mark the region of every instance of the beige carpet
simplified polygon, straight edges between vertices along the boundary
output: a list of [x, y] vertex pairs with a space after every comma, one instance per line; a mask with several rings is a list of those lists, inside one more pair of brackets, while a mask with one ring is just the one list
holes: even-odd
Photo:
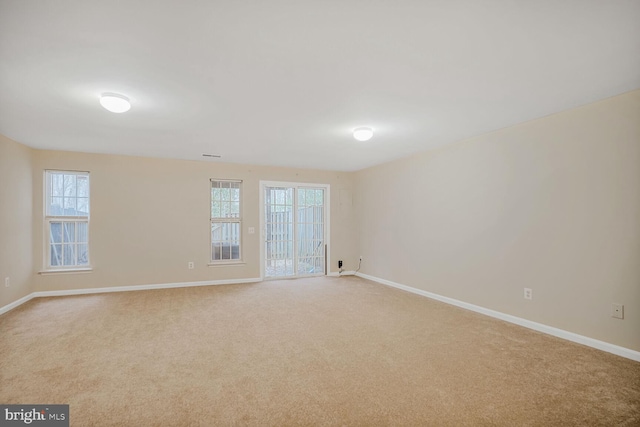
[[354, 277], [278, 281], [255, 284], [189, 288], [36, 299], [0, 317], [0, 403], [69, 403], [71, 426], [234, 425], [375, 425], [530, 426], [640, 425], [640, 363], [632, 361]]

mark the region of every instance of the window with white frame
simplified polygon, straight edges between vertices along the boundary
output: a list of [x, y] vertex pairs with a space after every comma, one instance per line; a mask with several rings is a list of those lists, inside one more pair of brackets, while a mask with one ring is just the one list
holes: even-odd
[[241, 232], [242, 228], [241, 205], [241, 201], [242, 181], [236, 180], [223, 180], [211, 179], [211, 259], [212, 263], [225, 263], [240, 262], [242, 258], [241, 245]]
[[46, 263], [47, 269], [64, 269], [89, 268], [89, 248], [88, 244], [89, 214], [90, 197], [89, 192], [89, 172], [47, 170], [45, 174], [45, 231], [47, 236], [46, 243]]

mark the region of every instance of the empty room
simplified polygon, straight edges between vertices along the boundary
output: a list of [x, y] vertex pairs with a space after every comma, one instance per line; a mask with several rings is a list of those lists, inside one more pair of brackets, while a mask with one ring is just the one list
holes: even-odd
[[97, 2], [73, 0], [0, 0], [0, 425], [138, 426], [638, 426], [640, 421], [640, 0], [440, 1], [220, 1], [214, 0]]

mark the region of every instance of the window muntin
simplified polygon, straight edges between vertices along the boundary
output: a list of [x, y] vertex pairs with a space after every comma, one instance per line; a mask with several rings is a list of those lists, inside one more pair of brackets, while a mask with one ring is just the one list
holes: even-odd
[[45, 188], [45, 225], [47, 237], [46, 246], [46, 264], [48, 269], [62, 269], [85, 268], [89, 266], [89, 213], [90, 209], [89, 172], [61, 171], [46, 171]]
[[242, 228], [241, 207], [241, 201], [242, 181], [236, 180], [221, 180], [211, 179], [211, 263], [227, 263], [240, 262], [242, 258], [241, 247], [241, 232]]

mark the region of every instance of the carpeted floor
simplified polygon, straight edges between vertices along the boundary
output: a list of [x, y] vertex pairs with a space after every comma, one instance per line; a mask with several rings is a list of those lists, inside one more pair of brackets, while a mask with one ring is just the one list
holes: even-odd
[[331, 278], [324, 277], [248, 284], [101, 294], [36, 299], [0, 317], [0, 403], [69, 403], [71, 426], [235, 425], [278, 426], [298, 425], [571, 426], [640, 426], [640, 363], [562, 340], [432, 300], [353, 277]]

